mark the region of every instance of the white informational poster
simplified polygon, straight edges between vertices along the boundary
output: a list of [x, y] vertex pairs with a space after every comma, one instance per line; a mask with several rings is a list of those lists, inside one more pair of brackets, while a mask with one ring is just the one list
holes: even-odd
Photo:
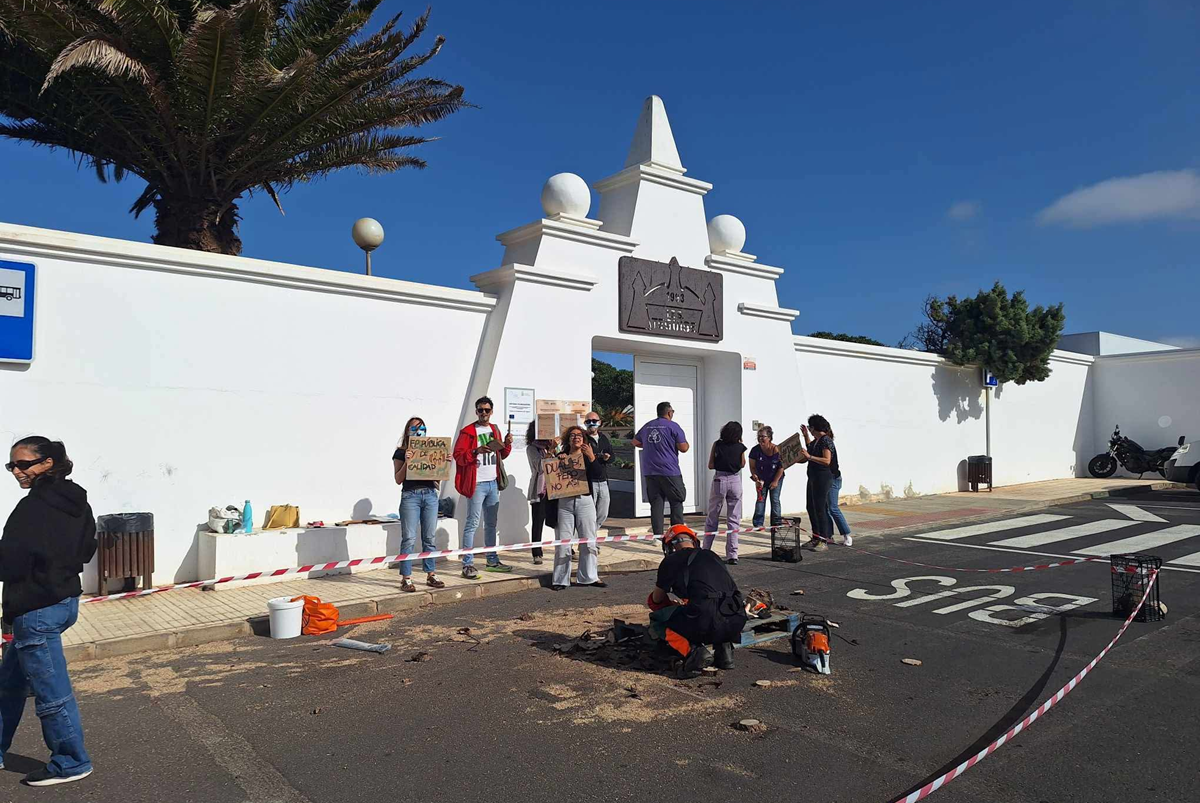
[[591, 409], [591, 402], [582, 400], [535, 400], [535, 410], [537, 423], [536, 434], [539, 439], [547, 439], [560, 436], [565, 428], [571, 425], [577, 425], [582, 426], [584, 417]]
[[535, 390], [528, 388], [505, 388], [505, 417], [507, 422], [511, 422], [514, 431], [519, 430], [523, 435], [525, 427], [535, 419]]

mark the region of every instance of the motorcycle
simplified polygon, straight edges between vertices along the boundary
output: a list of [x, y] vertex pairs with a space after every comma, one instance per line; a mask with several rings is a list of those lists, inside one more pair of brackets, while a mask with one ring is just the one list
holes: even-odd
[[1148, 472], [1156, 472], [1165, 477], [1165, 465], [1175, 452], [1177, 447], [1167, 447], [1152, 451], [1147, 451], [1136, 442], [1120, 433], [1119, 424], [1110, 439], [1108, 452], [1097, 455], [1088, 463], [1088, 470], [1091, 475], [1098, 478], [1108, 478], [1114, 474], [1119, 464], [1131, 473], [1142, 475]]

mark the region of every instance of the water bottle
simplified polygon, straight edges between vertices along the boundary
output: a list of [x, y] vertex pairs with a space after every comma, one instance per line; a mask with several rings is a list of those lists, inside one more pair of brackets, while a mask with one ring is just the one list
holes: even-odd
[[242, 513], [242, 533], [251, 533], [253, 529], [253, 515], [250, 501], [246, 499]]

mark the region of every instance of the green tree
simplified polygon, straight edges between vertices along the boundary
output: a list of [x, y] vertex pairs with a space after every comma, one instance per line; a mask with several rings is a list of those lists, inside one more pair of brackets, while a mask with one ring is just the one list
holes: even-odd
[[622, 410], [633, 403], [634, 379], [632, 370], [619, 369], [608, 363], [592, 357], [593, 380], [592, 385], [593, 403], [605, 410]]
[[431, 77], [412, 77], [442, 48], [441, 36], [424, 52], [407, 53], [427, 28], [428, 11], [408, 30], [397, 30], [398, 15], [371, 36], [363, 33], [380, 0], [0, 0], [0, 136], [68, 151], [105, 181], [135, 174], [147, 185], [130, 209], [136, 215], [155, 207], [155, 243], [229, 254], [240, 253], [237, 201], [246, 193], [265, 192], [283, 212], [278, 195], [294, 186], [351, 166], [378, 173], [426, 165], [409, 151], [428, 140], [400, 130], [437, 121], [464, 107], [463, 89]]
[[1050, 375], [1049, 358], [1063, 331], [1065, 319], [1062, 303], [1046, 308], [1039, 305], [1030, 310], [1022, 290], [1010, 295], [999, 281], [990, 291], [980, 291], [975, 297], [960, 300], [952, 295], [944, 300], [933, 298], [926, 301], [927, 328], [935, 338], [943, 338], [944, 346], [938, 351], [956, 365], [981, 365], [993, 373], [999, 381], [1021, 383], [1044, 380]]
[[810, 334], [809, 337], [861, 344], [876, 346], [885, 346], [885, 344], [870, 337], [851, 335], [843, 333], [834, 333], [826, 331], [818, 331]]

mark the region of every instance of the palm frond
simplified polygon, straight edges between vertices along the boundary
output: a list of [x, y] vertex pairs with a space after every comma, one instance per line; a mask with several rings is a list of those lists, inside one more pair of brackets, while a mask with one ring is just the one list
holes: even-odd
[[184, 35], [176, 15], [165, 0], [100, 0], [99, 9], [116, 23], [123, 33], [157, 62], [165, 65], [184, 43]]
[[115, 79], [132, 79], [149, 86], [152, 82], [150, 74], [144, 65], [125, 51], [120, 42], [101, 34], [90, 34], [73, 42], [61, 51], [52, 64], [42, 85], [41, 92], [44, 93], [57, 78], [72, 69], [90, 68]]

